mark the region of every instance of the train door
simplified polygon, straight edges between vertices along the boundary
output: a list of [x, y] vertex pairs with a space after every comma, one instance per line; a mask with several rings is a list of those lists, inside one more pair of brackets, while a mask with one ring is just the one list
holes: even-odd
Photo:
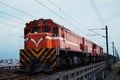
[[59, 50], [60, 46], [59, 42], [60, 43], [58, 32], [58, 27], [53, 27], [53, 35], [55, 38], [53, 39], [57, 39], [55, 41], [56, 51], [56, 55], [59, 55]]

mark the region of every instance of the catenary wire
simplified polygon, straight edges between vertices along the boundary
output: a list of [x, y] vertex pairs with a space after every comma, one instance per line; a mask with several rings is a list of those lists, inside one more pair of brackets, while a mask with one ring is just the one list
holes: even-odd
[[[61, 16], [56, 13], [45, 5], [39, 1], [37, 0], [35, 0], [36, 2], [51, 12], [66, 22], [71, 25], [79, 29], [80, 28], [76, 26], [71, 23]], [[81, 31], [82, 32], [88, 36], [87, 33], [86, 33], [80, 29]]]
[[0, 11], [0, 13], [8, 16], [14, 18], [23, 22], [23, 21], [26, 22], [28, 22], [24, 20], [15, 16], [14, 16], [2, 11]]
[[1, 1], [0, 2], [0, 3], [4, 5], [17, 11], [23, 14], [32, 18], [34, 18], [34, 16], [32, 16], [32, 15], [22, 11], [23, 10], [20, 10], [12, 6]]
[[97, 7], [94, 0], [90, 0], [90, 2], [95, 12], [99, 19], [103, 26], [104, 25], [105, 27], [105, 23]]
[[75, 20], [71, 17], [63, 10], [60, 8], [54, 3], [50, 0], [48, 0], [53, 6], [57, 8], [65, 15], [70, 19], [76, 23], [76, 20]]
[[16, 20], [11, 19], [6, 17], [0, 17], [1, 18], [7, 20], [18, 23], [19, 24], [23, 24], [23, 23]]
[[[54, 3], [50, 0], [48, 0], [52, 5], [58, 9], [65, 15], [74, 22], [78, 25], [81, 25], [81, 24], [71, 17], [63, 10], [60, 8]], [[91, 38], [90, 35], [89, 35], [84, 32], [89, 38], [90, 39]], [[84, 26], [82, 26], [83, 28], [84, 29], [89, 30]], [[75, 26], [78, 28], [80, 27]], [[96, 34], [99, 35], [101, 34]], [[80, 28], [80, 30], [81, 30], [81, 29]], [[82, 32], [83, 32], [83, 31], [82, 30]], [[103, 37], [103, 36], [102, 35], [102, 37]]]
[[3, 24], [11, 27], [15, 27], [16, 29], [16, 26], [6, 23], [2, 22], [0, 22], [0, 24]]
[[[60, 8], [54, 3], [50, 0], [48, 0], [52, 5], [58, 9], [71, 20], [77, 24], [77, 25], [81, 25], [83, 28], [84, 29], [88, 30], [87, 29], [86, 27], [82, 25], [73, 18], [72, 17], [67, 14], [69, 13], [67, 13], [63, 10]], [[78, 26], [78, 28], [79, 28], [79, 27]]]

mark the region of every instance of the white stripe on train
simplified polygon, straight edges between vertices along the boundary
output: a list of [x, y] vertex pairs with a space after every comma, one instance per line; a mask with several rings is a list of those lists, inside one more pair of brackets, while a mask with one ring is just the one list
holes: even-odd
[[79, 44], [72, 42], [69, 41], [62, 37], [57, 37], [45, 36], [45, 38], [43, 38], [43, 37], [38, 40], [38, 42], [37, 42], [32, 38], [29, 39], [28, 37], [25, 39], [23, 40], [26, 41], [31, 40], [36, 46], [37, 48], [42, 40], [43, 42], [43, 39], [56, 40], [60, 40], [65, 41], [65, 43], [75, 46], [79, 46]]

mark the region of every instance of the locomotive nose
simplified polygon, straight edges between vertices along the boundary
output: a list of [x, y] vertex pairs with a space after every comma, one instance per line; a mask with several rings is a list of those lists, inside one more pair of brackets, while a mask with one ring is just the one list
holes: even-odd
[[49, 33], [40, 33], [38, 34], [28, 34], [25, 39], [25, 43], [24, 41], [25, 45], [24, 44], [26, 50], [27, 49], [36, 49], [37, 47], [37, 49], [41, 48], [45, 48], [49, 46], [50, 47], [52, 46], [47, 44], [51, 44], [52, 38], [50, 36], [52, 35]]

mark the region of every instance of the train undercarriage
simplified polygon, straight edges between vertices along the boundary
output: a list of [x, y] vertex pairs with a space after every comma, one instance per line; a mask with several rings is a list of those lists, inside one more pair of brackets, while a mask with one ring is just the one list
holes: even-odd
[[85, 52], [74, 51], [67, 49], [66, 50], [55, 48], [43, 48], [39, 49], [28, 49], [20, 50], [20, 68], [22, 72], [32, 74], [38, 72], [50, 72], [59, 70], [70, 69], [81, 66], [85, 66], [90, 64], [99, 62], [103, 60], [103, 56], [101, 56], [96, 54], [92, 54]]

